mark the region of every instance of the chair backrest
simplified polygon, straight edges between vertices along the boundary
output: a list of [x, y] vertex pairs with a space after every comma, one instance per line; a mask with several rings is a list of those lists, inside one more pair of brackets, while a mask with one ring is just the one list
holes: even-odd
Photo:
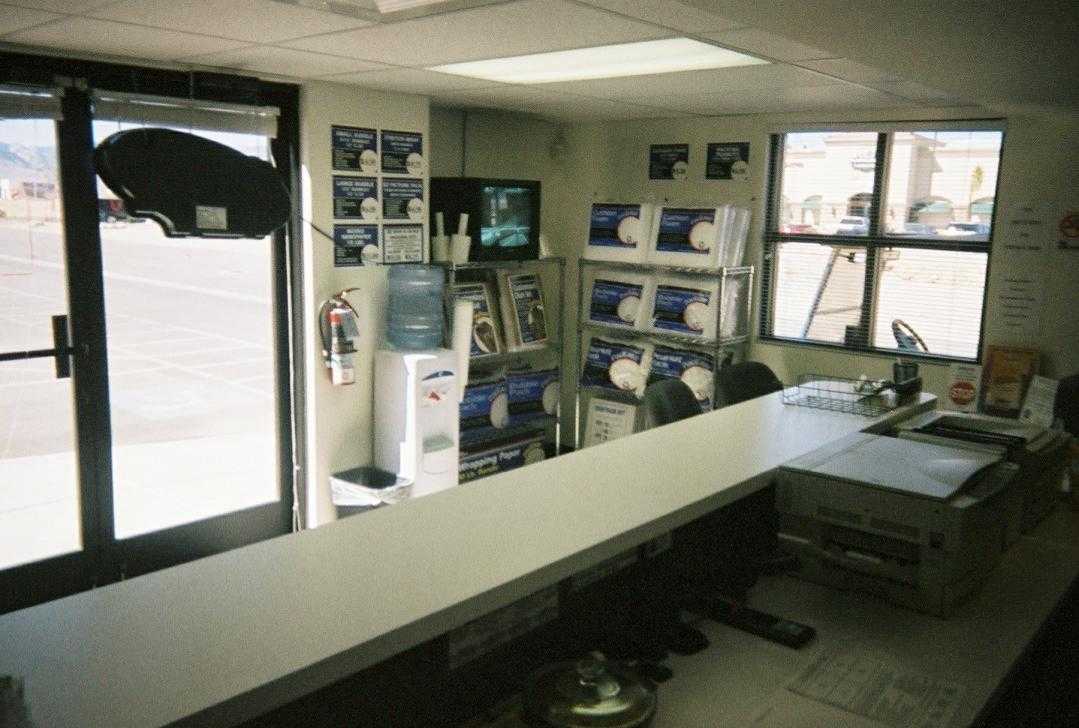
[[1055, 402], [1055, 415], [1063, 420], [1065, 430], [1076, 436], [1079, 436], [1079, 373], [1060, 379]]
[[690, 417], [702, 413], [701, 407], [691, 388], [679, 379], [665, 379], [653, 383], [647, 386], [638, 405], [635, 424], [635, 431], [639, 432]]
[[759, 362], [748, 361], [729, 366], [718, 371], [716, 377], [716, 389], [714, 397], [715, 407], [719, 408], [735, 404], [783, 389], [783, 385], [770, 368]]

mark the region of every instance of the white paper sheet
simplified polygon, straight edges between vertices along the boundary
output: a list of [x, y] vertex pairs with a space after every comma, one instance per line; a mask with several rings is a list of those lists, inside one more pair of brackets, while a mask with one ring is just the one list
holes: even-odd
[[955, 682], [904, 667], [889, 659], [857, 649], [822, 654], [788, 685], [787, 690], [895, 728], [944, 728], [950, 724], [965, 691], [963, 686]]

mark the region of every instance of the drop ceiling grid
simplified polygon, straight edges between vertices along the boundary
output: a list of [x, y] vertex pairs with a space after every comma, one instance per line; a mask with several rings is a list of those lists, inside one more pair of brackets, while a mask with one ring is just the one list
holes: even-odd
[[0, 36], [13, 32], [45, 23], [62, 16], [53, 13], [40, 10], [0, 4]]
[[309, 35], [348, 30], [369, 26], [370, 22], [361, 19], [268, 0], [121, 0], [106, 6], [86, 12], [86, 16], [169, 30], [174, 30], [264, 44], [270, 44]]
[[[546, 104], [552, 116], [564, 118], [576, 108], [581, 115], [611, 118], [759, 113], [788, 103], [782, 110], [800, 111], [842, 105], [866, 108], [941, 100], [940, 94], [841, 59], [821, 57], [829, 53], [752, 28], [740, 28], [723, 19], [679, 3], [657, 4], [640, 0], [516, 0], [411, 19], [377, 24], [264, 0], [4, 0], [6, 4], [64, 7], [83, 13], [46, 16], [33, 27], [7, 32], [0, 23], [0, 42], [111, 54], [298, 79], [320, 79], [429, 96], [446, 103], [471, 103], [541, 113]], [[763, 66], [703, 71], [522, 87], [425, 71], [426, 67], [447, 62], [672, 36], [682, 33], [734, 49], [789, 61]]]
[[92, 52], [154, 60], [170, 60], [186, 54], [219, 52], [243, 46], [243, 42], [213, 36], [137, 26], [72, 15], [68, 15], [22, 30], [0, 36], [1, 42], [73, 51]]
[[673, 37], [678, 34], [664, 28], [562, 0], [519, 0], [507, 4], [481, 7], [350, 31], [320, 35], [281, 43], [286, 46], [372, 60], [400, 66], [423, 68], [449, 63], [618, 43]]

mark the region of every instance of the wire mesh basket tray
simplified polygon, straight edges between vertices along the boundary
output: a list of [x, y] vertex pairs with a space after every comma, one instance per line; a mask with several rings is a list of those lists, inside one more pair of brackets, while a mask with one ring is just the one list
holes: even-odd
[[897, 399], [892, 382], [861, 379], [850, 379], [811, 374], [800, 375], [797, 385], [786, 388], [783, 392], [783, 402], [787, 404], [838, 412], [862, 415], [869, 417], [883, 415], [897, 406]]

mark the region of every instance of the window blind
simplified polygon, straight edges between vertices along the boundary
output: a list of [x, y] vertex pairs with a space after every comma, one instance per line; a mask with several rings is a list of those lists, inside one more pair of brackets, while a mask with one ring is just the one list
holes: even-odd
[[61, 119], [60, 94], [55, 90], [27, 87], [0, 85], [0, 118], [30, 118]]
[[879, 126], [853, 125], [843, 129], [819, 128], [773, 135], [769, 160], [770, 185], [764, 236], [760, 337], [879, 353], [919, 354], [948, 359], [978, 360], [983, 332], [988, 256], [991, 245], [1003, 128], [981, 122], [909, 122], [900, 130], [870, 131]]
[[274, 107], [259, 107], [221, 102], [100, 91], [94, 93], [94, 118], [98, 121], [114, 121], [122, 125], [126, 123], [143, 126], [160, 126], [172, 128], [253, 134], [274, 138], [277, 134], [278, 109]]

